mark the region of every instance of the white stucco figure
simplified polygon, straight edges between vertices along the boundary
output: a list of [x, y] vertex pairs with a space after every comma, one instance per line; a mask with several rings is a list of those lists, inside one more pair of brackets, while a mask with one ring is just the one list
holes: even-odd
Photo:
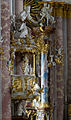
[[23, 111], [23, 107], [21, 102], [18, 106], [18, 110], [17, 113], [18, 111], [18, 116], [22, 116]]
[[30, 72], [31, 76], [33, 72], [33, 69], [30, 63]]
[[62, 51], [62, 48], [59, 48], [58, 50], [58, 54], [61, 55]]
[[24, 68], [25, 66], [24, 74], [27, 75], [29, 74], [29, 61], [27, 55], [25, 57], [25, 61]]
[[17, 115], [20, 116], [24, 115], [25, 117], [26, 113], [25, 110], [26, 102], [25, 101], [21, 101], [18, 105], [17, 111]]
[[29, 35], [30, 31], [29, 29], [26, 25], [26, 21], [25, 23], [26, 18], [28, 18], [28, 20], [36, 24], [37, 22], [38, 24], [38, 22], [34, 20], [30, 14], [30, 12], [31, 6], [29, 4], [28, 6], [24, 6], [24, 10], [23, 11], [20, 15], [20, 17], [23, 23], [22, 22], [20, 29], [18, 30], [22, 32], [21, 33], [20, 38], [25, 38], [27, 37], [25, 36], [30, 37], [30, 33]]
[[40, 14], [41, 16], [41, 20], [45, 17], [47, 20], [47, 27], [48, 25], [49, 19], [53, 25], [54, 21], [54, 17], [50, 15], [52, 11], [53, 8], [50, 8], [50, 7], [49, 3], [47, 7], [47, 3], [44, 3], [43, 9], [42, 7]]
[[37, 98], [33, 100], [33, 104], [35, 107], [39, 107], [40, 103], [39, 105], [40, 101], [40, 93], [36, 92], [39, 90], [40, 90], [40, 88], [38, 84], [35, 84], [34, 87], [35, 93], [33, 94], [37, 96]]
[[21, 18], [23, 22], [27, 19], [25, 18], [27, 18], [33, 22], [34, 23], [39, 23], [37, 21], [33, 20], [32, 16], [30, 14], [31, 6], [29, 4], [28, 6], [24, 6], [24, 9], [22, 13], [21, 14]]
[[20, 29], [21, 33], [20, 38], [26, 38], [27, 35], [28, 37], [28, 26], [27, 28], [26, 23], [23, 23], [20, 28], [19, 31]]

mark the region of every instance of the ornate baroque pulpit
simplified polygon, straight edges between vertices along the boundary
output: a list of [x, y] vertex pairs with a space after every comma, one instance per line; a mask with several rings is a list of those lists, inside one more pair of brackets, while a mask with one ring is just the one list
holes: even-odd
[[53, 33], [55, 36], [56, 31], [55, 26], [56, 22], [54, 16], [55, 18], [55, 9], [57, 8], [53, 7], [57, 4], [55, 2], [47, 1], [25, 0], [23, 2], [23, 11], [17, 16], [11, 16], [11, 56], [10, 60], [8, 64], [9, 70], [11, 74], [11, 89], [12, 109], [12, 115], [15, 117], [17, 117], [17, 119], [21, 117], [24, 119], [39, 120], [47, 120], [51, 119], [51, 115], [53, 111], [51, 104], [50, 106], [49, 95], [49, 71], [50, 67], [55, 66], [58, 64], [62, 65], [63, 63], [63, 50], [62, 48], [58, 49], [56, 45], [56, 39], [54, 36], [54, 45], [51, 43], [53, 42], [50, 38]]

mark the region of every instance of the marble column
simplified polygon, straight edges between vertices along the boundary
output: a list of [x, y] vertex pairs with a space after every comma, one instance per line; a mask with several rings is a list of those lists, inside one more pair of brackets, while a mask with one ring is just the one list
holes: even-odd
[[67, 40], [68, 38], [68, 86], [67, 84], [68, 88], [67, 86], [68, 90], [68, 103], [71, 103], [71, 9], [68, 14], [69, 14], [67, 22], [67, 25], [68, 29], [67, 30], [68, 36]]
[[15, 0], [15, 14], [17, 15], [21, 12], [23, 11], [23, 0]]
[[[49, 95], [50, 99], [49, 97], [51, 106], [53, 108], [53, 112], [51, 114], [51, 120], [57, 120], [57, 108], [55, 108], [57, 101], [56, 102], [57, 94], [57, 90], [56, 92], [57, 87], [56, 84], [57, 86], [56, 81], [56, 69], [54, 65], [53, 67], [49, 68], [49, 72], [50, 70], [49, 75], [50, 73], [49, 82], [49, 93], [50, 97]], [[55, 44], [55, 34], [51, 34], [50, 38], [50, 42], [51, 40], [52, 42], [50, 49], [50, 53], [53, 54], [51, 52], [53, 48], [53, 47]]]
[[1, 1], [2, 3], [2, 14], [1, 12], [2, 18], [2, 31], [3, 45], [3, 55], [2, 70], [2, 120], [11, 120], [11, 101], [10, 88], [9, 90], [11, 83], [10, 74], [8, 70], [7, 64], [10, 58], [10, 2], [9, 4], [10, 0], [5, 0], [7, 1], [3, 0]]
[[48, 79], [47, 66], [47, 54], [41, 53], [41, 87], [42, 89], [44, 84], [44, 90], [43, 91], [45, 92], [41, 93], [41, 103], [43, 104], [47, 103], [45, 104], [48, 104]]
[[15, 0], [10, 0], [10, 11], [11, 15], [15, 15]]
[[[0, 56], [0, 120], [2, 120], [2, 74], [1, 61], [1, 54]], [[1, 0], [0, 1], [0, 49], [1, 47]]]
[[67, 116], [68, 109], [67, 108], [67, 86], [68, 72], [68, 64], [67, 51], [67, 14], [66, 7], [64, 11], [63, 25], [63, 37], [64, 41], [63, 39], [64, 49], [64, 120], [67, 120], [68, 117]]
[[[49, 89], [50, 101], [51, 106], [52, 104], [53, 110], [54, 108], [54, 72], [52, 71], [54, 71], [53, 67], [51, 68], [50, 69], [50, 78]], [[52, 119], [50, 120], [53, 120], [53, 113], [52, 111], [51, 117]]]
[[[64, 86], [63, 73], [63, 66], [58, 65], [56, 66], [57, 72], [57, 78], [56, 76], [57, 84], [57, 120], [63, 120], [64, 104]], [[58, 42], [58, 48], [61, 48], [61, 45], [63, 48], [63, 18], [61, 16], [57, 16], [59, 17], [56, 17], [56, 39]]]
[[[41, 104], [43, 107], [44, 109], [44, 105], [47, 104], [48, 104], [48, 75], [47, 62], [47, 54], [46, 54], [42, 52], [41, 55], [41, 87], [42, 89], [44, 84], [43, 94], [42, 92], [41, 95]], [[45, 114], [46, 114], [45, 110], [42, 109], [42, 110], [37, 111], [37, 120], [41, 120], [39, 119], [44, 120], [45, 118]], [[48, 110], [47, 120], [49, 120], [49, 112]]]

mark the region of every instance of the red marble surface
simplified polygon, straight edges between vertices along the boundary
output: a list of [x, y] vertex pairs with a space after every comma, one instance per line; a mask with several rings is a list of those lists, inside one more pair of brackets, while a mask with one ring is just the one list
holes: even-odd
[[[9, 0], [3, 1], [5, 0], [2, 0], [2, 29], [3, 27], [2, 32], [2, 36], [4, 40], [3, 47], [3, 53], [4, 51], [3, 60], [2, 76], [2, 91], [3, 95], [2, 96], [2, 120], [11, 120], [11, 102], [9, 89], [10, 85], [10, 76], [7, 66], [7, 61], [9, 60], [10, 56], [10, 13], [9, 4]], [[61, 71], [64, 69], [61, 67], [57, 66], [57, 89], [58, 87], [57, 92], [57, 101], [58, 105], [57, 109], [58, 107], [57, 116], [57, 120], [63, 120], [63, 111], [64, 107], [63, 102], [64, 102], [63, 97], [64, 96], [63, 93], [64, 88], [62, 87], [64, 86], [63, 79], [63, 75], [61, 75]], [[57, 27], [56, 34], [57, 36], [56, 37], [58, 41], [58, 48], [60, 48], [63, 44], [63, 38], [62, 23], [62, 18], [60, 17], [57, 18], [57, 22], [56, 29]], [[71, 33], [69, 25], [70, 27], [70, 22], [68, 25], [69, 29], [68, 40], [69, 47], [68, 48], [68, 52], [69, 50], [68, 54], [70, 57], [71, 41]], [[22, 6], [18, 4], [21, 2], [17, 3], [16, 1], [16, 14], [18, 14], [18, 9], [19, 9], [19, 13], [22, 9], [20, 6]], [[70, 80], [71, 69], [70, 64], [71, 58], [69, 57], [69, 82]], [[53, 85], [51, 86], [52, 90], [51, 88], [51, 93], [53, 96]], [[23, 73], [20, 71], [22, 70], [18, 68], [19, 71], [17, 72], [21, 72], [17, 74], [19, 74]], [[20, 66], [20, 63], [18, 67], [21, 67], [22, 66], [22, 62]], [[52, 97], [51, 95], [51, 99], [53, 99]], [[70, 18], [69, 22], [71, 20]], [[70, 84], [69, 87], [70, 89]], [[51, 76], [53, 76], [52, 74]], [[19, 8], [18, 7], [19, 5]]]
[[15, 14], [17, 15], [21, 12], [23, 11], [23, 0], [15, 0]]
[[[57, 69], [56, 67], [57, 71], [57, 120], [63, 120], [64, 104], [64, 86], [63, 73], [63, 66], [57, 65]], [[57, 47], [59, 48], [63, 47], [63, 21], [62, 17], [57, 17], [56, 20], [56, 40], [58, 41], [57, 45], [59, 45]]]
[[[57, 120], [63, 120], [64, 105], [64, 86], [63, 71], [63, 66], [57, 65], [56, 66], [56, 84], [57, 88], [56, 92], [57, 96], [56, 95], [57, 101], [56, 100], [57, 104], [56, 103], [57, 107], [56, 105], [57, 111]], [[63, 21], [61, 17], [56, 17], [56, 37], [57, 45], [56, 45], [58, 49], [62, 47], [63, 47], [63, 22], [62, 24]], [[55, 95], [54, 90], [55, 89], [56, 89], [54, 85], [55, 84], [54, 81], [55, 81], [54, 78], [54, 68], [50, 68], [50, 101], [53, 106], [54, 106], [54, 100], [55, 98], [54, 93]], [[51, 120], [53, 120], [53, 115], [52, 118]], [[52, 39], [53, 41], [53, 38]]]
[[10, 74], [7, 67], [7, 62], [9, 61], [10, 55], [10, 8], [9, 4], [10, 6], [9, 2], [11, 1], [8, 0], [4, 1], [6, 0], [2, 0], [2, 37], [4, 41], [3, 44], [3, 58], [2, 73], [2, 120], [11, 120], [11, 104], [10, 89], [9, 91], [11, 81], [10, 78]]
[[68, 18], [67, 24], [68, 22], [67, 26], [68, 24], [67, 28], [68, 26], [68, 102], [70, 102], [71, 104], [71, 18]]

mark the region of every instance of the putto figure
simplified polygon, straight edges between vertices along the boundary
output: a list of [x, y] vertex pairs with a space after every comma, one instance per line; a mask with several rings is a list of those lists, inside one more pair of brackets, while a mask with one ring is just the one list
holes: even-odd
[[50, 19], [50, 21], [52, 25], [55, 21], [54, 22], [54, 18], [55, 17], [51, 16], [52, 9], [54, 8], [50, 8], [50, 7], [49, 3], [47, 6], [47, 3], [44, 3], [43, 9], [42, 7], [40, 14], [41, 16], [41, 20], [44, 18], [48, 19], [47, 20], [47, 27]]

